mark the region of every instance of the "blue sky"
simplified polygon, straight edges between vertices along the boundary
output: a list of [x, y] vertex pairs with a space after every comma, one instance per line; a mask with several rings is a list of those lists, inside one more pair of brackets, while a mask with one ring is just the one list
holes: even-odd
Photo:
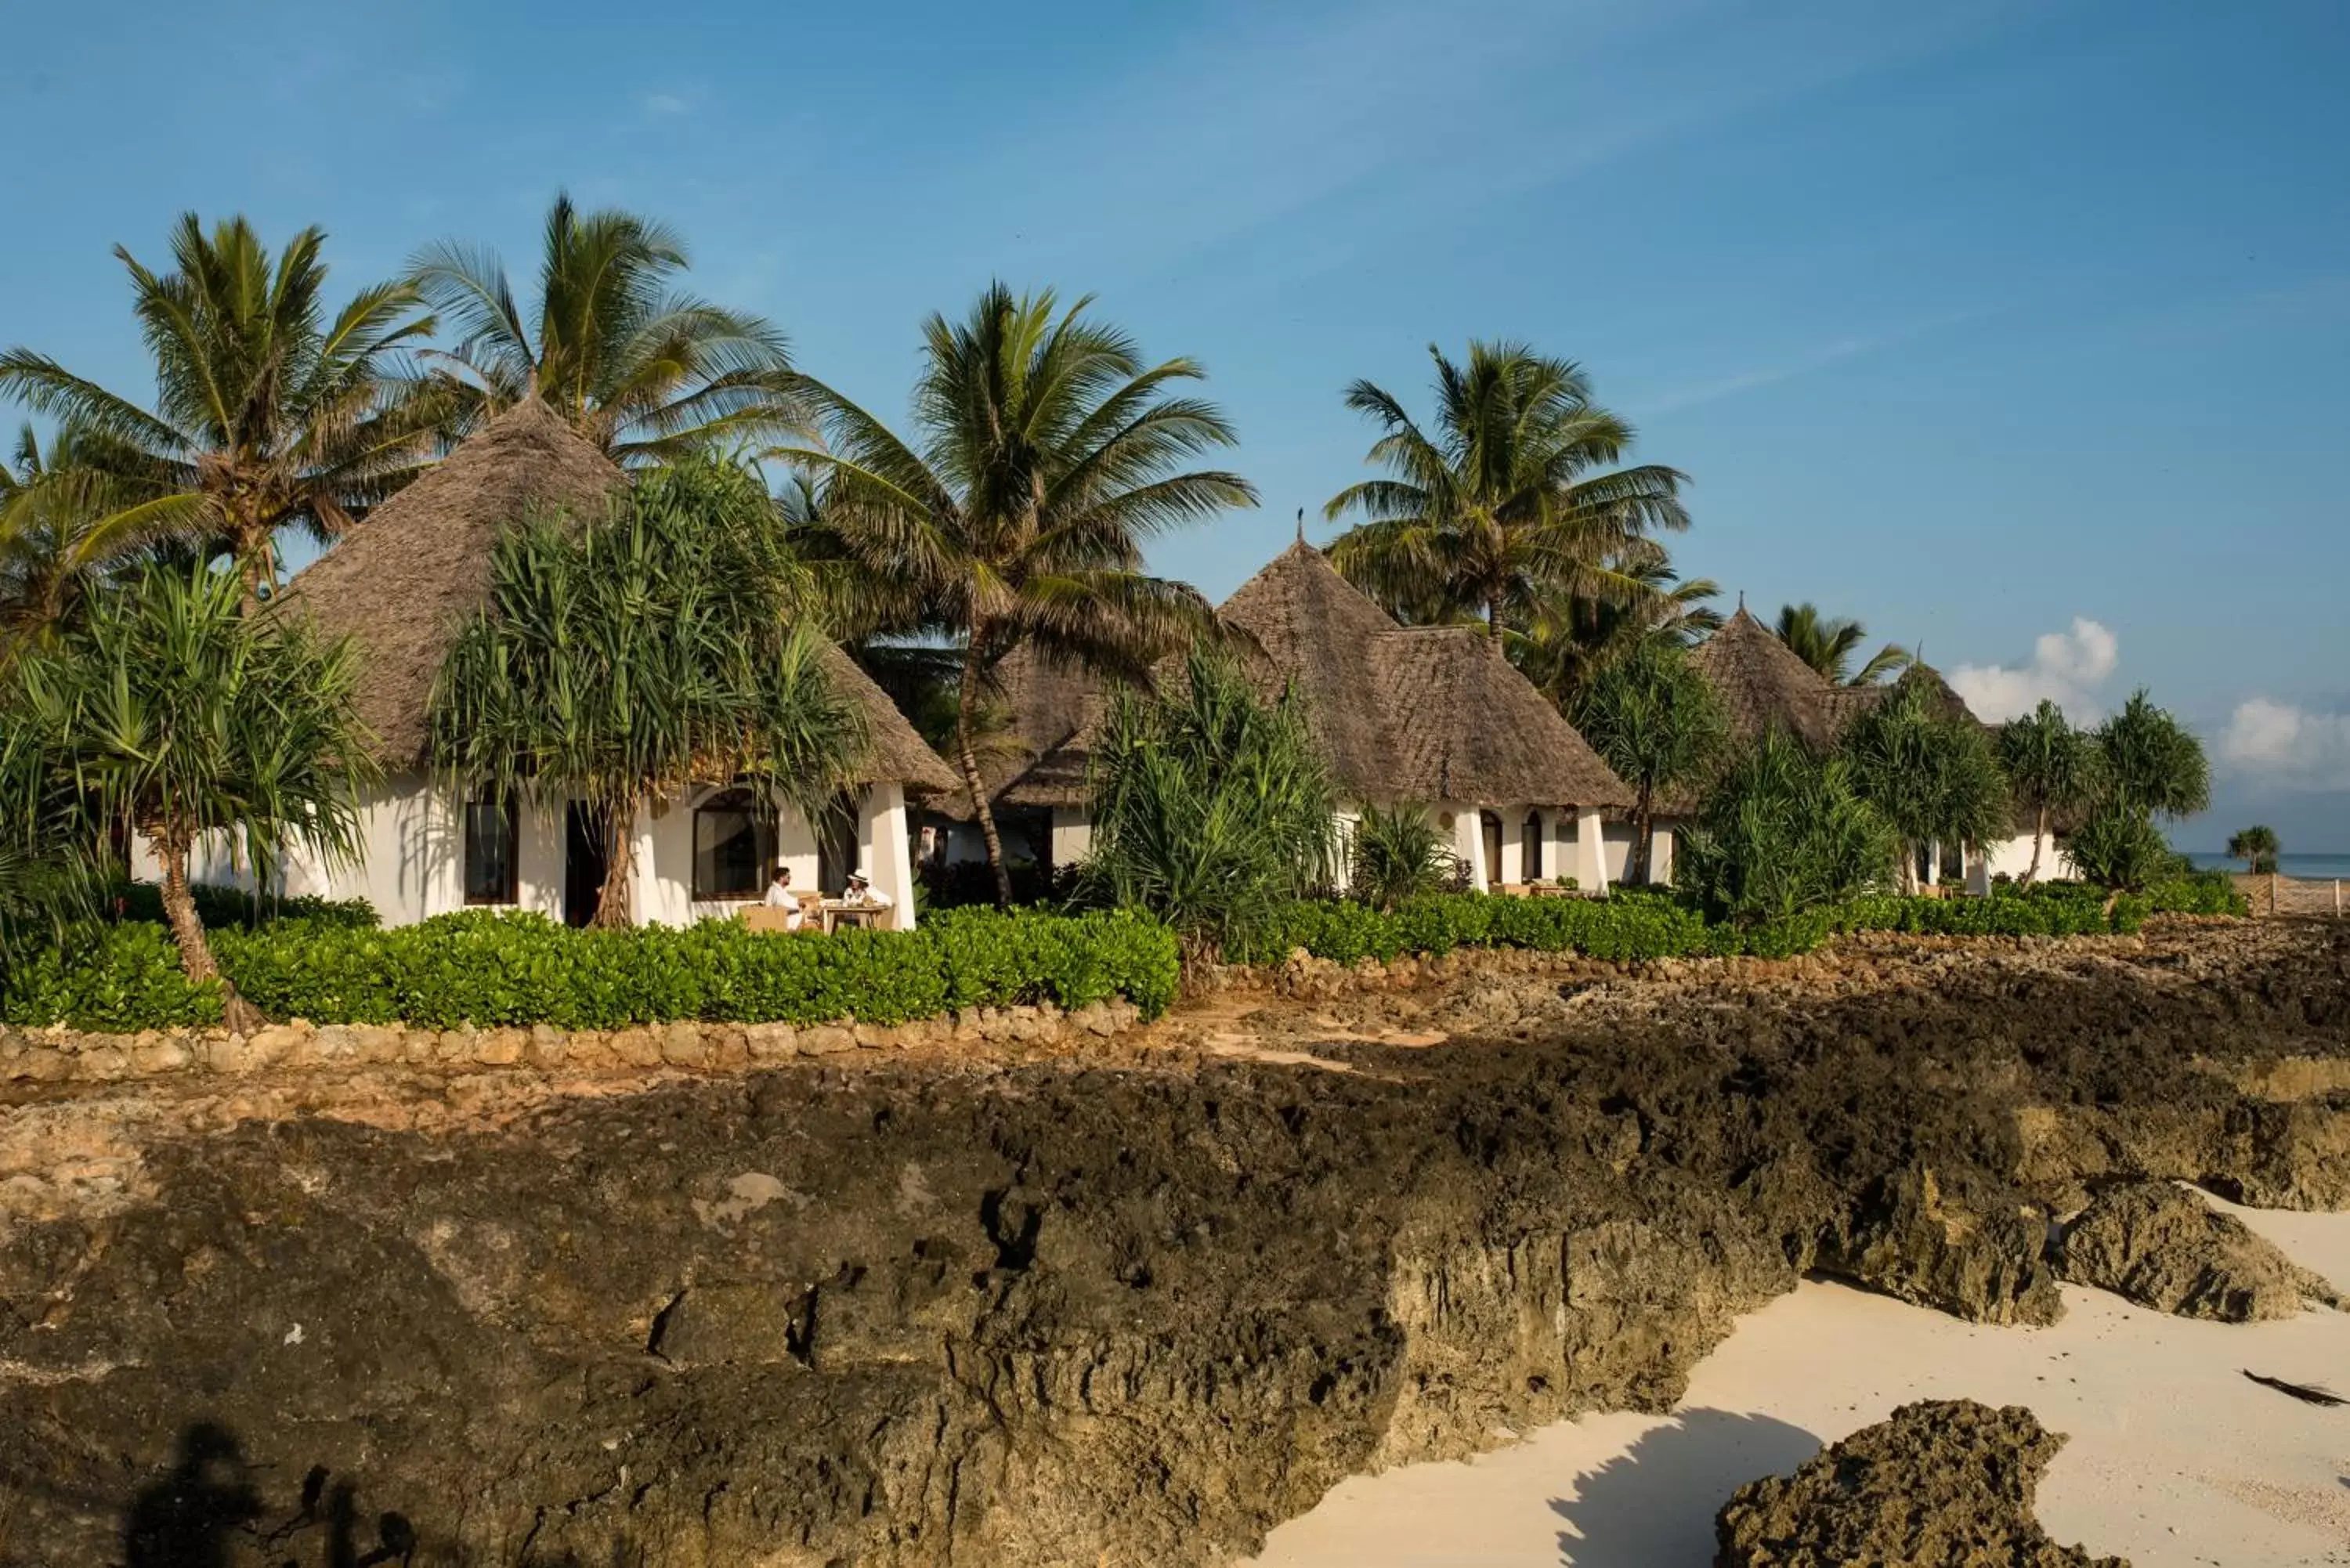
[[1221, 596], [1288, 540], [1293, 516], [1356, 478], [1367, 437], [1337, 394], [1363, 375], [1424, 402], [1426, 344], [1506, 335], [1578, 359], [1642, 431], [1640, 454], [1689, 471], [1695, 524], [1678, 558], [1763, 611], [1804, 597], [1923, 650], [1987, 705], [2053, 694], [2090, 713], [2143, 684], [2203, 730], [2219, 766], [2215, 813], [2174, 836], [2201, 847], [2258, 814], [2299, 848], [2350, 848], [2350, 529], [2344, 528], [2350, 377], [2350, 5], [2085, 0], [2071, 4], [1618, 3], [781, 7], [414, 4], [47, 6], [14, 19], [7, 95], [44, 136], [11, 161], [0, 336], [130, 391], [147, 387], [112, 243], [156, 258], [173, 213], [246, 212], [272, 240], [317, 222], [346, 286], [391, 272], [420, 242], [452, 234], [494, 244], [522, 273], [554, 190], [660, 216], [688, 236], [701, 291], [779, 321], [803, 365], [886, 411], [902, 408], [922, 315], [963, 306], [990, 276], [1091, 293], [1151, 351], [1204, 359], [1266, 504], [1159, 547], [1155, 564]]

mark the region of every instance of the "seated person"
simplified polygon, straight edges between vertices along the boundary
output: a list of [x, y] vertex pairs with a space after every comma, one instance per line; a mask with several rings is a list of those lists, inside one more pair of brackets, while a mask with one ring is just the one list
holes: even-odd
[[848, 877], [844, 901], [864, 909], [887, 910], [894, 907], [894, 900], [888, 895], [871, 886], [866, 874], [860, 870], [852, 872]]
[[765, 907], [782, 909], [785, 912], [785, 928], [787, 932], [801, 929], [805, 917], [801, 901], [789, 887], [790, 876], [788, 867], [779, 863], [775, 866], [763, 901]]

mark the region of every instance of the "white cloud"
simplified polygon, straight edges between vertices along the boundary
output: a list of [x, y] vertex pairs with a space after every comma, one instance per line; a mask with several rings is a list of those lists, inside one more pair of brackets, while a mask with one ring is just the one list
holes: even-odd
[[2324, 790], [2350, 788], [2350, 714], [2313, 711], [2263, 696], [2241, 701], [2231, 714], [2220, 742], [2220, 758], [2232, 770], [2257, 776], [2261, 782], [2287, 788]]
[[2043, 699], [2055, 702], [2075, 724], [2095, 719], [2099, 711], [2098, 691], [2118, 668], [2118, 640], [2102, 622], [2076, 616], [2068, 630], [2044, 633], [2036, 639], [2032, 659], [2022, 666], [1960, 665], [1947, 677], [1977, 716], [1989, 722], [2000, 722], [2028, 713]]
[[659, 116], [673, 116], [686, 114], [691, 107], [688, 99], [671, 93], [654, 93], [643, 98], [642, 106], [648, 113]]

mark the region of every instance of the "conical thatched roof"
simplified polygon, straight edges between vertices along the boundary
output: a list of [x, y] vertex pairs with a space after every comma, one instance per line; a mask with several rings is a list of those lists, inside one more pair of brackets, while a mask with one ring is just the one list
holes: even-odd
[[[1439, 800], [1607, 806], [1630, 802], [1630, 791], [1482, 632], [1467, 628], [1404, 628], [1340, 576], [1322, 554], [1300, 542], [1236, 590], [1217, 613], [1246, 651], [1243, 659], [1256, 685], [1269, 696], [1293, 681], [1305, 699], [1309, 722], [1342, 794], [1363, 801]], [[1037, 684], [1039, 707], [1058, 701], [1048, 721], [1022, 712], [1023, 731], [1066, 730], [1001, 793], [1007, 805], [1066, 805], [1084, 802], [1089, 739], [1105, 704], [1091, 685], [1068, 690]], [[1180, 660], [1170, 660], [1159, 679], [1180, 677]]]
[[[1012, 716], [1012, 732], [980, 757], [982, 775], [993, 796], [1011, 805], [1045, 807], [1080, 805], [1088, 798], [1087, 742], [1108, 701], [1102, 682], [1089, 672], [1051, 661], [1024, 647], [1003, 660], [994, 677], [1000, 700]], [[969, 815], [969, 801], [959, 794], [952, 805], [958, 815]]]
[[[286, 587], [280, 613], [306, 613], [323, 634], [352, 637], [359, 649], [358, 710], [377, 738], [379, 754], [393, 769], [419, 765], [426, 758], [428, 702], [438, 671], [464, 622], [488, 597], [492, 547], [502, 529], [531, 514], [562, 513], [580, 519], [601, 517], [627, 474], [535, 399], [508, 409], [381, 506]], [[953, 777], [883, 693], [838, 649], [827, 645], [826, 672], [866, 715], [873, 745], [858, 782], [892, 781], [924, 789], [951, 788]]]
[[1742, 742], [1753, 740], [1771, 728], [1783, 729], [1816, 748], [1830, 744], [1839, 725], [1831, 711], [1835, 689], [1742, 606], [1730, 620], [1690, 653], [1692, 664], [1709, 682], [1723, 705], [1733, 739]]

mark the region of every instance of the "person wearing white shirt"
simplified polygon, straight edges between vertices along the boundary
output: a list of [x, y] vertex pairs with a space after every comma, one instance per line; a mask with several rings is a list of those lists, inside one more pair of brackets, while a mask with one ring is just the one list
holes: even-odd
[[889, 895], [871, 886], [866, 875], [861, 870], [852, 872], [847, 880], [846, 900], [866, 909], [887, 910], [894, 907], [894, 901]]
[[795, 931], [801, 929], [805, 918], [801, 901], [789, 887], [790, 876], [787, 866], [778, 863], [775, 867], [764, 899], [764, 907], [780, 909], [785, 911], [785, 928], [786, 931]]

